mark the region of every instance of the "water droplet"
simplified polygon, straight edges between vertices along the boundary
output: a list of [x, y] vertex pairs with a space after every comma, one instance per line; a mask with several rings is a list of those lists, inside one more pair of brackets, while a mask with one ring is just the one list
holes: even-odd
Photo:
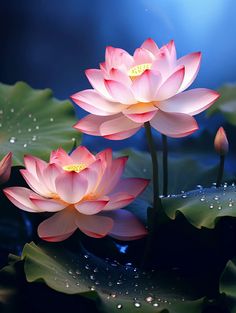
[[73, 137], [72, 140], [74, 143], [76, 140], [76, 138]]
[[80, 275], [82, 273], [78, 270], [77, 269], [75, 273], [78, 275]]
[[68, 288], [70, 287], [69, 283], [67, 282], [66, 281], [65, 287]]
[[89, 255], [85, 254], [84, 257], [86, 259], [90, 258], [89, 257]]
[[68, 273], [71, 275], [73, 275], [73, 271], [72, 270], [68, 270]]
[[14, 144], [16, 141], [16, 137], [11, 137], [9, 140], [10, 143]]
[[202, 196], [200, 199], [201, 202], [204, 202], [205, 200], [205, 196]]
[[37, 138], [35, 134], [32, 138], [32, 141], [36, 141]]
[[2, 123], [0, 123], [0, 127], [2, 127]]
[[122, 309], [123, 308], [122, 304], [118, 304], [117, 307], [117, 309]]
[[148, 297], [147, 296], [145, 300], [149, 303], [151, 303], [153, 301], [153, 297], [149, 296]]
[[3, 110], [0, 110], [0, 114], [3, 114]]
[[218, 210], [221, 210], [222, 208], [222, 206], [218, 206]]
[[12, 108], [10, 109], [11, 113], [14, 113], [14, 108]]
[[78, 282], [77, 281], [76, 286], [79, 286], [81, 284]]
[[210, 204], [209, 208], [212, 209], [214, 208], [214, 205], [212, 204]]
[[121, 285], [122, 283], [121, 279], [120, 281], [119, 279], [116, 283], [117, 285]]
[[217, 196], [214, 196], [214, 200], [217, 200], [215, 201], [219, 200], [219, 196], [215, 195]]
[[28, 132], [31, 132], [33, 130], [30, 128], [28, 128]]
[[113, 298], [116, 298], [116, 294], [114, 293], [113, 293], [109, 295]]
[[200, 184], [195, 187], [198, 189], [203, 189], [202, 184], [201, 186]]
[[85, 267], [86, 270], [89, 270], [90, 269], [89, 264], [86, 264]]
[[39, 128], [38, 124], [35, 128], [37, 131]]
[[140, 308], [141, 306], [142, 305], [138, 302], [134, 302], [134, 306], [137, 308]]
[[55, 119], [51, 117], [50, 120], [50, 122], [53, 122], [54, 120]]
[[94, 272], [95, 273], [99, 272], [98, 268], [96, 268], [93, 270]]
[[99, 281], [97, 281], [96, 280], [95, 285], [100, 285]]
[[156, 303], [153, 303], [154, 308], [155, 307], [158, 307], [159, 305], [159, 304], [155, 302]]
[[27, 146], [26, 142], [23, 146], [25, 149]]
[[90, 275], [90, 279], [93, 280], [95, 280], [95, 276], [94, 275]]
[[184, 194], [182, 196], [183, 199], [187, 198], [187, 196], [188, 195]]
[[95, 287], [93, 286], [91, 286], [90, 289], [91, 291], [95, 291]]
[[229, 207], [232, 207], [234, 203], [233, 202], [229, 202]]

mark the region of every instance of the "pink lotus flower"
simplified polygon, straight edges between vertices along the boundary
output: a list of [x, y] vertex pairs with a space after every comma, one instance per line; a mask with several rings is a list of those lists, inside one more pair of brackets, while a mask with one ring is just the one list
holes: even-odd
[[0, 184], [2, 184], [8, 181], [10, 177], [11, 172], [12, 160], [12, 152], [9, 152], [0, 162]]
[[223, 156], [227, 154], [229, 149], [229, 145], [227, 137], [225, 131], [223, 127], [220, 127], [217, 132], [215, 138], [214, 142], [214, 146], [216, 151], [219, 155]]
[[88, 151], [85, 147], [80, 146], [69, 155], [61, 148], [52, 152], [49, 163], [32, 156], [25, 156], [24, 160], [26, 168], [20, 171], [22, 175], [32, 190], [21, 187], [13, 187], [4, 189], [5, 194], [11, 202], [21, 209], [30, 212], [58, 212], [41, 223], [38, 228], [38, 235], [43, 239], [47, 241], [61, 241], [66, 239], [74, 233], [77, 228], [87, 235], [92, 237], [99, 238], [109, 235], [120, 240], [133, 240], [141, 238], [146, 235], [147, 231], [144, 227], [133, 214], [126, 210], [120, 210], [120, 208], [127, 206], [144, 190], [148, 183], [148, 180], [139, 178], [121, 178], [128, 157], [112, 159], [112, 153], [111, 149], [104, 150], [95, 156]]
[[80, 120], [74, 127], [83, 132], [91, 135], [102, 136], [106, 138], [116, 140], [128, 138], [138, 131], [147, 120], [158, 131], [170, 137], [182, 137], [191, 134], [199, 128], [193, 116], [207, 109], [220, 96], [217, 92], [207, 89], [201, 88], [184, 91], [194, 80], [199, 70], [201, 57], [201, 52], [191, 53], [177, 60], [174, 40], [159, 49], [153, 39], [147, 39], [140, 48], [136, 49], [133, 56], [122, 49], [110, 47], [106, 48], [105, 62], [100, 64], [100, 69], [92, 69], [86, 70], [86, 76], [94, 89], [84, 90], [73, 95], [72, 98], [76, 104], [92, 114]]

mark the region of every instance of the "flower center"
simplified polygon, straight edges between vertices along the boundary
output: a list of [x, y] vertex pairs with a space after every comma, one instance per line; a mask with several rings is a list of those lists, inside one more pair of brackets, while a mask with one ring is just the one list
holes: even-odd
[[131, 68], [128, 72], [128, 75], [131, 77], [129, 78], [134, 78], [141, 75], [145, 70], [150, 69], [151, 69], [152, 64], [150, 63], [143, 63], [145, 64], [140, 64]]
[[80, 163], [78, 164], [71, 164], [63, 166], [63, 170], [71, 172], [73, 171], [75, 172], [79, 172], [86, 168], [88, 166], [84, 163]]

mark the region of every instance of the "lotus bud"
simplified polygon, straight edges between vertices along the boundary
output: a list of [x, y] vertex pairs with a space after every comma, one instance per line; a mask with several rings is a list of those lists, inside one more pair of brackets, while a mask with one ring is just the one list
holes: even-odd
[[12, 152], [9, 152], [0, 162], [0, 184], [2, 184], [8, 181], [10, 177], [11, 172], [12, 160]]
[[225, 131], [223, 127], [220, 127], [217, 132], [215, 137], [214, 144], [216, 152], [221, 156], [225, 156], [228, 152], [229, 148], [229, 145], [227, 137]]

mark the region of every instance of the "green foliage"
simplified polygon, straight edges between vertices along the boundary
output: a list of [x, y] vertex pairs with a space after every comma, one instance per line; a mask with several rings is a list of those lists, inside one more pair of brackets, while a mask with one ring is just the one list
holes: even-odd
[[232, 217], [236, 217], [236, 212], [235, 208], [236, 202], [236, 189], [234, 185], [230, 186], [217, 188], [216, 187], [201, 189], [184, 193], [183, 194], [171, 196], [170, 198], [166, 198], [162, 199], [163, 206], [166, 213], [170, 218], [174, 219], [180, 211], [194, 227], [201, 228], [205, 227], [208, 228], [214, 228], [218, 220], [225, 216]]
[[70, 101], [60, 101], [54, 98], [51, 89], [39, 90], [34, 90], [23, 82], [19, 82], [12, 86], [0, 84], [0, 159], [9, 151], [13, 151], [13, 161], [15, 165], [22, 165], [23, 158], [24, 154], [30, 154], [35, 155], [40, 158], [47, 159], [51, 151], [61, 146], [68, 151], [73, 147], [75, 141], [80, 141], [81, 136], [77, 131], [73, 130], [72, 126], [75, 122], [74, 110]]
[[236, 86], [228, 84], [229, 85], [225, 85], [218, 90], [221, 96], [217, 102], [207, 110], [207, 115], [210, 116], [217, 113], [221, 113], [229, 123], [235, 126], [236, 124]]

